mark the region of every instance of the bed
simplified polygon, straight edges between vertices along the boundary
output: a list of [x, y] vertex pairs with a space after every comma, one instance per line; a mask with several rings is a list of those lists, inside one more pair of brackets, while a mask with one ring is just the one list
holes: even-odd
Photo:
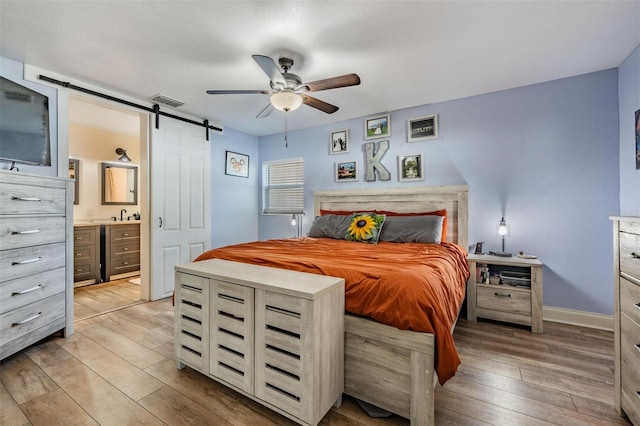
[[[430, 317], [431, 327], [424, 326], [419, 321], [394, 324], [394, 314], [385, 315], [385, 309], [369, 310], [353, 307], [359, 304], [371, 306], [362, 302], [365, 293], [350, 292], [348, 283], [353, 273], [337, 269], [338, 257], [328, 254], [330, 249], [324, 239], [307, 238], [250, 243], [210, 250], [197, 259], [217, 258], [342, 277], [347, 281], [345, 304], [347, 312], [345, 316], [345, 393], [363, 401], [410, 419], [412, 425], [431, 425], [434, 421], [434, 388], [438, 380], [443, 383], [454, 374], [459, 362], [451, 334], [464, 297], [464, 283], [468, 275], [464, 258], [467, 249], [468, 191], [467, 186], [438, 186], [383, 189], [321, 191], [314, 193], [314, 214], [337, 212], [389, 211], [405, 214], [446, 210], [446, 241], [432, 249], [452, 252], [452, 263], [456, 263], [456, 278], [446, 276], [445, 281], [457, 281], [452, 287], [452, 295], [444, 307], [445, 313]], [[396, 270], [410, 269], [419, 262], [417, 253], [425, 251], [427, 257], [434, 256], [425, 244], [413, 243], [401, 244], [380, 242], [375, 249], [375, 261], [369, 263], [365, 275], [376, 275], [376, 262], [387, 256], [383, 250], [402, 252], [399, 263], [387, 267]], [[332, 240], [332, 244], [350, 255], [344, 257], [353, 260], [355, 253], [363, 252], [363, 258], [372, 257], [369, 244]], [[318, 259], [315, 264], [301, 251], [307, 245], [310, 251], [324, 253], [324, 263]], [[289, 260], [280, 254], [288, 251], [294, 256]], [[443, 256], [437, 251], [436, 257]], [[357, 296], [358, 303], [353, 302]]]

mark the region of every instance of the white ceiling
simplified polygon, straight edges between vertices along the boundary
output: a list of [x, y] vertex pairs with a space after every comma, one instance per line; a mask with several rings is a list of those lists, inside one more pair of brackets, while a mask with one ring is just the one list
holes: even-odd
[[254, 118], [269, 103], [266, 95], [206, 95], [206, 89], [269, 89], [269, 80], [250, 55], [263, 54], [275, 58], [290, 54], [296, 62], [292, 71], [307, 82], [354, 72], [362, 79], [362, 85], [314, 93], [314, 97], [341, 107], [331, 116], [304, 105], [289, 115], [290, 130], [415, 106], [460, 98], [617, 67], [640, 42], [640, 0], [568, 1], [397, 1], [323, 1], [0, 1], [0, 55], [143, 100], [159, 93], [186, 103], [178, 111], [255, 135], [275, 134], [284, 131], [283, 112], [276, 111], [266, 118]]

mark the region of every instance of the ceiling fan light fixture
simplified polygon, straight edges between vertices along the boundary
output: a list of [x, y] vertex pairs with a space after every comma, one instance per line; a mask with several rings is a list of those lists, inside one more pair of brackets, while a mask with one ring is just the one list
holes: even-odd
[[271, 95], [270, 100], [271, 103], [276, 109], [287, 112], [296, 110], [302, 105], [303, 101], [302, 96], [294, 92], [285, 90], [286, 91], [277, 92]]

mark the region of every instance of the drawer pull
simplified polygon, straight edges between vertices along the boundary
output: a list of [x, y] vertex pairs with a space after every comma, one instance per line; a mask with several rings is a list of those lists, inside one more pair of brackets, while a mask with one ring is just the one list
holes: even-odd
[[40, 233], [41, 231], [41, 229], [31, 229], [33, 230], [15, 231], [11, 232], [12, 235], [18, 235], [33, 234]]
[[81, 251], [80, 253], [79, 251], [77, 254], [76, 252], [76, 257], [81, 257], [82, 255]]
[[123, 233], [122, 235], [123, 237], [127, 237], [130, 235], [127, 233]]
[[82, 237], [78, 236], [76, 236], [75, 239], [77, 241], [82, 240]]
[[639, 352], [640, 352], [640, 343], [638, 343], [634, 345], [635, 349]]
[[41, 198], [33, 197], [20, 197], [12, 196], [11, 198], [12, 200], [25, 201], [42, 201], [42, 199]]
[[43, 288], [43, 286], [41, 285], [37, 285], [37, 286], [27, 289], [17, 292], [12, 292], [12, 296], [16, 296], [26, 294]]
[[22, 265], [36, 262], [42, 260], [42, 258], [40, 255], [39, 257], [31, 259], [16, 262], [12, 262], [12, 265]]
[[36, 314], [19, 322], [12, 323], [12, 327], [19, 326], [27, 323], [32, 321], [36, 319], [42, 315], [42, 312], [40, 312]]
[[507, 294], [495, 292], [494, 294], [496, 297], [511, 298], [511, 294], [507, 293]]
[[75, 271], [77, 273], [83, 272], [84, 271], [80, 268], [76, 268]]
[[632, 258], [639, 259], [640, 259], [640, 254], [633, 252], [631, 254]]
[[124, 260], [123, 265], [129, 265], [129, 262], [125, 261]]

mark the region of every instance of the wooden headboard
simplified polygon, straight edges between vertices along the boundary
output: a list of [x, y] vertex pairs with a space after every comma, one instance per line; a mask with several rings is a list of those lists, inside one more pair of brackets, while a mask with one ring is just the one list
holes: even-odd
[[402, 213], [422, 212], [446, 209], [448, 218], [447, 241], [454, 242], [468, 250], [468, 187], [464, 185], [452, 185], [448, 186], [406, 187], [398, 188], [370, 189], [338, 190], [317, 191], [314, 195], [314, 215], [318, 216], [321, 210], [365, 211], [378, 210], [390, 211]]

